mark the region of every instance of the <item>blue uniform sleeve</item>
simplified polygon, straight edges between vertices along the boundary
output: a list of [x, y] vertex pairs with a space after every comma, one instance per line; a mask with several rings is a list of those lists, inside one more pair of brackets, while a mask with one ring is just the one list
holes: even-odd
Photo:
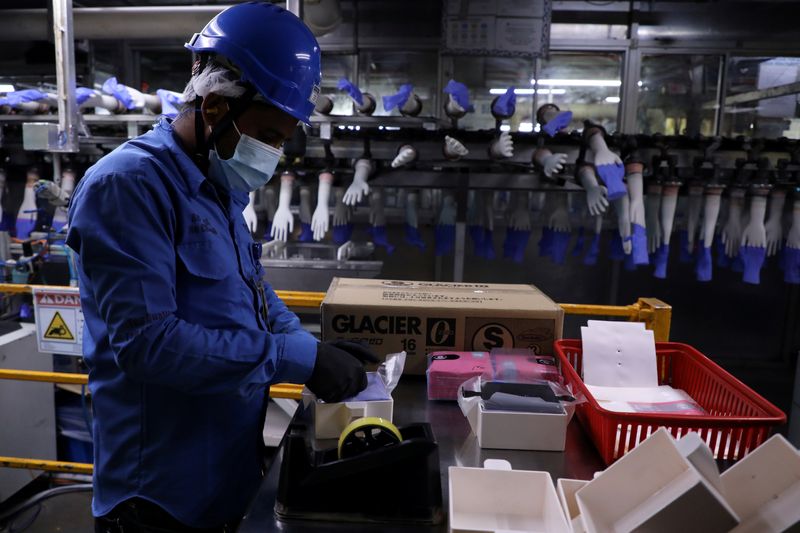
[[75, 194], [70, 211], [70, 228], [67, 243], [78, 255], [81, 271], [96, 304], [119, 368], [134, 380], [172, 387], [187, 393], [212, 394], [231, 392], [246, 384], [267, 384], [284, 381], [303, 383], [310, 377], [316, 355], [316, 341], [308, 334], [300, 330], [299, 321], [284, 333], [272, 333], [255, 329], [213, 329], [178, 318], [175, 287], [176, 257], [174, 242], [175, 221], [169, 195], [158, 179], [149, 179], [143, 174], [120, 173], [85, 178]]

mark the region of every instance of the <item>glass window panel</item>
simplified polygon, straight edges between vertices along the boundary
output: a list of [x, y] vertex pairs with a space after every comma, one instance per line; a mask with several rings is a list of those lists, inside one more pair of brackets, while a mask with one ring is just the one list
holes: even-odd
[[329, 54], [323, 53], [322, 62], [322, 76], [321, 93], [332, 98], [334, 106], [331, 114], [338, 115], [352, 115], [354, 112], [351, 99], [345, 94], [337, 90], [337, 86], [339, 79], [346, 78], [352, 81], [355, 69], [354, 70], [356, 56], [351, 54]]
[[569, 129], [583, 129], [583, 120], [588, 119], [605, 127], [609, 133], [617, 130], [617, 119], [620, 100], [622, 55], [618, 53], [597, 53], [553, 52], [548, 60], [542, 61], [541, 68], [537, 85], [537, 106], [547, 103], [554, 103], [564, 110], [573, 111], [573, 121]]
[[643, 55], [639, 85], [637, 117], [638, 132], [646, 134], [660, 133], [670, 135], [686, 134], [691, 135], [713, 135], [716, 102], [720, 71], [720, 57], [712, 55], [664, 55]]
[[164, 89], [182, 93], [191, 76], [192, 60], [191, 55], [177, 47], [155, 49], [150, 48], [139, 51], [139, 77], [141, 81], [141, 90], [154, 93], [158, 89]]
[[610, 39], [621, 40], [627, 38], [627, 27], [623, 25], [585, 24], [557, 23], [551, 23], [550, 34], [551, 40], [572, 40], [577, 39], [581, 40], [594, 39]]
[[460, 128], [471, 129], [486, 129], [494, 127], [494, 120], [491, 114], [491, 102], [511, 86], [516, 87], [516, 110], [514, 115], [506, 124], [510, 126], [510, 131], [532, 131], [534, 123], [532, 116], [533, 99], [531, 81], [533, 73], [533, 61], [529, 59], [513, 58], [457, 56], [453, 58], [454, 70], [452, 78], [468, 86], [475, 112], [468, 114], [458, 122]]
[[414, 87], [414, 92], [421, 98], [423, 105], [422, 115], [427, 116], [436, 115], [432, 107], [434, 100], [433, 91], [437, 88], [438, 54], [433, 49], [423, 51], [375, 51], [363, 52], [360, 57], [360, 75], [359, 86], [362, 91], [371, 93], [378, 101], [374, 115], [378, 116], [399, 113], [396, 111], [388, 112], [384, 110], [381, 97], [395, 94], [403, 83], [411, 83]]
[[[771, 98], [764, 98], [725, 104], [722, 133], [728, 136], [742, 135], [769, 138], [786, 137], [800, 139], [800, 101], [797, 93]], [[727, 67], [727, 89], [726, 98], [733, 96], [790, 84], [800, 81], [800, 58], [792, 57], [731, 57]]]

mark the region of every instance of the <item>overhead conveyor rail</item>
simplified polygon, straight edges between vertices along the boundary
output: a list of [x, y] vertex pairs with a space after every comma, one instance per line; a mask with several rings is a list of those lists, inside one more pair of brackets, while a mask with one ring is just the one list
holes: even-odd
[[[623, 306], [576, 304], [559, 304], [567, 314], [574, 315], [615, 317], [634, 322], [643, 322], [647, 329], [653, 330], [656, 341], [669, 341], [672, 307], [657, 298], [639, 298], [635, 303]], [[16, 468], [45, 471], [90, 474], [94, 471], [92, 464], [0, 456], [0, 467]], [[24, 370], [0, 370], [0, 379], [39, 382], [86, 385], [89, 377], [84, 374], [30, 371]], [[290, 308], [319, 308], [326, 293], [294, 291], [276, 291], [277, 296]], [[271, 386], [269, 393], [271, 398], [301, 399], [302, 385], [284, 383]], [[34, 286], [17, 284], [0, 284], [0, 294], [31, 294]], [[65, 287], [49, 287], [36, 285], [36, 289], [65, 289]]]

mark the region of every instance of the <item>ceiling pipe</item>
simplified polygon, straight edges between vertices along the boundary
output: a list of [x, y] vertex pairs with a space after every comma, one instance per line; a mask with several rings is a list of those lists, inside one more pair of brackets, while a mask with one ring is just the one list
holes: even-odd
[[[213, 6], [174, 6], [140, 7], [86, 8], [73, 8], [74, 39], [163, 39], [172, 38], [187, 39], [204, 27], [206, 23], [229, 5], [215, 5]], [[3, 10], [0, 19], [0, 41], [17, 41], [48, 40], [51, 35], [51, 29], [48, 25], [47, 10], [42, 9]]]

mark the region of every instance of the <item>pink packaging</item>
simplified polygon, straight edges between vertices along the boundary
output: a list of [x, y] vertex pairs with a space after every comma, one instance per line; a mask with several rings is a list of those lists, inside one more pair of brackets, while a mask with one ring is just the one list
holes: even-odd
[[492, 367], [488, 352], [434, 352], [429, 355], [429, 362], [427, 374], [428, 400], [456, 400], [460, 385], [469, 379], [478, 376], [482, 376], [487, 379], [492, 378]]
[[544, 380], [562, 383], [562, 378], [554, 357], [545, 355], [524, 354], [492, 353], [490, 359], [492, 361], [493, 379], [501, 381], [528, 383], [538, 380]]

